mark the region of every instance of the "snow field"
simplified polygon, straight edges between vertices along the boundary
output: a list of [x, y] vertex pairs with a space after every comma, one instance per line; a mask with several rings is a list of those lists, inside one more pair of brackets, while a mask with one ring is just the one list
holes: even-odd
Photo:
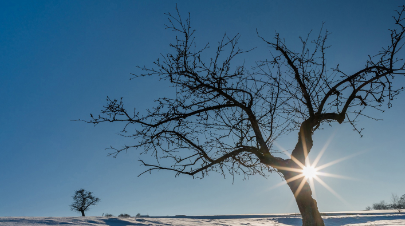
[[[201, 226], [287, 226], [301, 226], [302, 222], [300, 217], [295, 215], [232, 215], [222, 216], [217, 216], [161, 217], [135, 218], [118, 218], [114, 217], [110, 218], [102, 217], [0, 217], [0, 226], [48, 226], [55, 225], [78, 226], [172, 226], [192, 226], [196, 225]], [[325, 213], [323, 217], [326, 226], [405, 226], [405, 213], [398, 213], [383, 211], [370, 211], [362, 212], [330, 213]]]

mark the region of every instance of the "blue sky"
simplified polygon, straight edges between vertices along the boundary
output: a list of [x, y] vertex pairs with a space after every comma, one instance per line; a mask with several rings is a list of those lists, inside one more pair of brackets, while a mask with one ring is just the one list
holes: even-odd
[[[167, 12], [175, 12], [176, 2], [181, 14], [191, 13], [192, 26], [196, 29], [197, 43], [201, 46], [208, 42], [215, 46], [225, 32], [229, 35], [241, 34], [241, 48], [259, 47], [257, 51], [246, 55], [246, 64], [253, 64], [254, 60], [265, 59], [268, 50], [256, 34], [256, 28], [264, 38], [272, 39], [277, 31], [292, 48], [299, 48], [299, 36], [306, 35], [310, 30], [319, 31], [322, 25], [333, 33], [328, 40], [332, 47], [327, 54], [330, 68], [338, 63], [349, 73], [360, 69], [369, 55], [390, 44], [388, 28], [393, 26], [392, 15], [402, 1], [245, 1], [63, 1], [0, 1], [0, 101], [2, 105], [0, 115], [0, 216], [77, 216], [69, 209], [74, 191], [83, 188], [94, 192], [102, 201], [86, 213], [98, 217], [103, 213], [165, 215], [251, 214], [299, 212], [287, 185], [269, 189], [282, 181], [279, 175], [273, 173], [266, 179], [259, 176], [252, 177], [248, 180], [227, 178], [214, 174], [201, 180], [185, 176], [175, 178], [173, 173], [161, 171], [137, 177], [145, 168], [138, 163], [139, 156], [135, 150], [120, 155], [116, 158], [107, 157], [109, 145], [120, 146], [131, 142], [116, 135], [122, 127], [114, 124], [92, 125], [71, 120], [89, 118], [90, 113], [97, 114], [105, 103], [106, 96], [117, 98], [123, 97], [127, 106], [143, 109], [153, 106], [153, 100], [170, 92], [166, 85], [149, 78], [130, 80], [131, 74], [139, 72], [135, 66], [150, 65], [160, 54], [168, 51], [170, 42], [174, 40], [174, 34], [164, 28]], [[314, 147], [309, 157], [313, 160], [330, 137], [334, 136], [320, 163], [325, 163], [360, 152], [364, 153], [327, 168], [325, 172], [342, 175], [353, 179], [324, 178], [325, 182], [338, 193], [344, 202], [318, 184], [316, 188], [319, 211], [361, 210], [375, 202], [389, 199], [392, 193], [405, 194], [403, 132], [405, 107], [403, 94], [394, 103], [393, 108], [382, 114], [375, 112], [373, 116], [385, 119], [381, 122], [363, 118], [358, 124], [365, 129], [363, 139], [347, 124], [339, 125], [316, 132], [314, 136]], [[290, 151], [295, 145], [296, 133], [281, 138], [278, 143]], [[395, 81], [404, 84], [404, 79]]]

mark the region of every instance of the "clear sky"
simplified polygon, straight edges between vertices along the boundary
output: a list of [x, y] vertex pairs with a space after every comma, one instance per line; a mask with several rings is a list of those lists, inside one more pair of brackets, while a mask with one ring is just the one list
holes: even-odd
[[[137, 150], [120, 154], [117, 158], [107, 157], [109, 145], [120, 146], [132, 142], [118, 136], [121, 125], [105, 124], [96, 126], [71, 120], [89, 118], [90, 113], [97, 114], [105, 103], [106, 96], [117, 98], [124, 97], [126, 105], [144, 109], [153, 106], [152, 100], [169, 92], [165, 84], [152, 79], [129, 80], [132, 73], [138, 73], [137, 65], [150, 65], [162, 53], [166, 53], [175, 34], [163, 28], [168, 19], [163, 13], [175, 11], [176, 2], [182, 15], [191, 14], [192, 25], [196, 30], [197, 43], [201, 46], [208, 42], [215, 46], [225, 32], [229, 35], [241, 34], [241, 48], [259, 47], [257, 51], [245, 56], [246, 65], [253, 64], [255, 60], [268, 58], [266, 46], [256, 35], [256, 28], [264, 38], [272, 39], [277, 31], [292, 48], [299, 48], [299, 36], [305, 36], [310, 30], [319, 31], [322, 25], [332, 33], [328, 42], [332, 46], [327, 55], [329, 66], [334, 67], [338, 62], [347, 73], [355, 72], [364, 65], [368, 55], [372, 55], [390, 43], [388, 28], [392, 28], [394, 11], [403, 1], [214, 1], [126, 1], [89, 0], [39, 1], [0, 1], [0, 216], [79, 216], [69, 208], [75, 190], [82, 188], [93, 192], [102, 201], [88, 211], [87, 215], [99, 216], [103, 213], [165, 215], [252, 214], [298, 212], [293, 196], [287, 185], [270, 189], [282, 181], [278, 174], [272, 174], [266, 179], [257, 175], [245, 181], [240, 177], [226, 179], [214, 173], [201, 180], [186, 176], [174, 177], [174, 173], [161, 171], [137, 177], [145, 168], [139, 165]], [[323, 179], [339, 195], [341, 200], [319, 184], [315, 184], [319, 211], [361, 210], [372, 203], [390, 199], [391, 193], [405, 194], [405, 152], [403, 144], [405, 120], [403, 116], [405, 95], [401, 95], [387, 112], [372, 115], [385, 120], [379, 122], [363, 118], [358, 127], [365, 127], [363, 139], [347, 124], [339, 125], [316, 132], [314, 136], [314, 146], [309, 158], [314, 159], [328, 139], [333, 135], [331, 142], [320, 162], [325, 163], [357, 153], [363, 153], [325, 169], [323, 171], [353, 178], [349, 180], [334, 178]], [[289, 151], [296, 144], [296, 133], [281, 139], [278, 143]]]

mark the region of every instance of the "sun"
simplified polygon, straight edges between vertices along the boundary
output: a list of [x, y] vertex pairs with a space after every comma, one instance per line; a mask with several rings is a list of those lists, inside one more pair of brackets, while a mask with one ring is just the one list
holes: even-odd
[[314, 178], [317, 174], [317, 169], [315, 167], [311, 166], [306, 166], [302, 169], [302, 173], [307, 179]]
[[323, 169], [347, 159], [358, 155], [362, 153], [362, 152], [352, 154], [352, 155], [344, 157], [322, 165], [318, 166], [321, 157], [324, 153], [332, 139], [333, 136], [329, 137], [329, 138], [324, 146], [311, 164], [306, 151], [305, 156], [306, 154], [305, 165], [293, 157], [282, 147], [276, 143], [274, 144], [295, 162], [299, 167], [299, 169], [287, 167], [283, 167], [283, 171], [284, 170], [300, 173], [299, 174], [280, 183], [272, 187], [271, 189], [296, 180], [301, 180], [300, 184], [297, 190], [294, 195], [298, 196], [305, 183], [308, 182], [313, 190], [313, 194], [316, 198], [315, 186], [314, 182], [316, 181], [323, 186], [328, 190], [334, 195], [342, 201], [347, 204], [347, 202], [341, 197], [330, 187], [318, 176], [332, 177], [344, 179], [353, 179], [353, 178], [322, 172]]

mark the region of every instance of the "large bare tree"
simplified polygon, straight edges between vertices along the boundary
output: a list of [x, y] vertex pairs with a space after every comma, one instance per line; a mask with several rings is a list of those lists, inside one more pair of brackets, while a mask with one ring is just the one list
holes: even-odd
[[[404, 42], [404, 16], [405, 6], [401, 6], [394, 17], [395, 27], [390, 30], [386, 46], [365, 62], [358, 62], [359, 70], [354, 73], [346, 73], [337, 66], [329, 69], [326, 64], [326, 56], [328, 32], [322, 31], [313, 39], [307, 38], [301, 39], [302, 47], [299, 52], [291, 50], [278, 34], [271, 40], [259, 36], [271, 49], [270, 60], [256, 62], [255, 66], [247, 69], [244, 65], [234, 65], [235, 59], [244, 53], [238, 46], [239, 35], [232, 37], [224, 36], [217, 46], [216, 53], [207, 60], [207, 46], [199, 50], [195, 50], [194, 30], [190, 26], [190, 17], [183, 21], [179, 14], [174, 15], [168, 14], [169, 21], [167, 28], [176, 32], [176, 41], [171, 44], [172, 51], [154, 62], [155, 66], [151, 68], [141, 67], [142, 72], [134, 77], [151, 76], [159, 77], [175, 88], [175, 95], [158, 99], [156, 107], [149, 109], [145, 115], [125, 108], [122, 100], [107, 98], [108, 102], [98, 117], [93, 117], [87, 122], [95, 124], [106, 122], [124, 123], [122, 135], [135, 139], [135, 144], [114, 149], [113, 155], [134, 148], [155, 156], [156, 162], [152, 163], [139, 160], [148, 169], [143, 173], [155, 170], [169, 170], [177, 174], [186, 174], [195, 177], [203, 177], [213, 170], [222, 174], [265, 175], [270, 172], [277, 172], [285, 179], [295, 198], [305, 226], [324, 225], [309, 185], [302, 172], [308, 155], [313, 145], [313, 133], [325, 123], [350, 123], [356, 128], [354, 122], [360, 116], [366, 115], [364, 109], [371, 108], [380, 109], [391, 106], [392, 99], [404, 88], [397, 87], [393, 80], [397, 76], [405, 75], [404, 61], [400, 58]], [[297, 143], [289, 158], [283, 158], [276, 154], [279, 150], [274, 146], [274, 142], [280, 135], [298, 130]]]

